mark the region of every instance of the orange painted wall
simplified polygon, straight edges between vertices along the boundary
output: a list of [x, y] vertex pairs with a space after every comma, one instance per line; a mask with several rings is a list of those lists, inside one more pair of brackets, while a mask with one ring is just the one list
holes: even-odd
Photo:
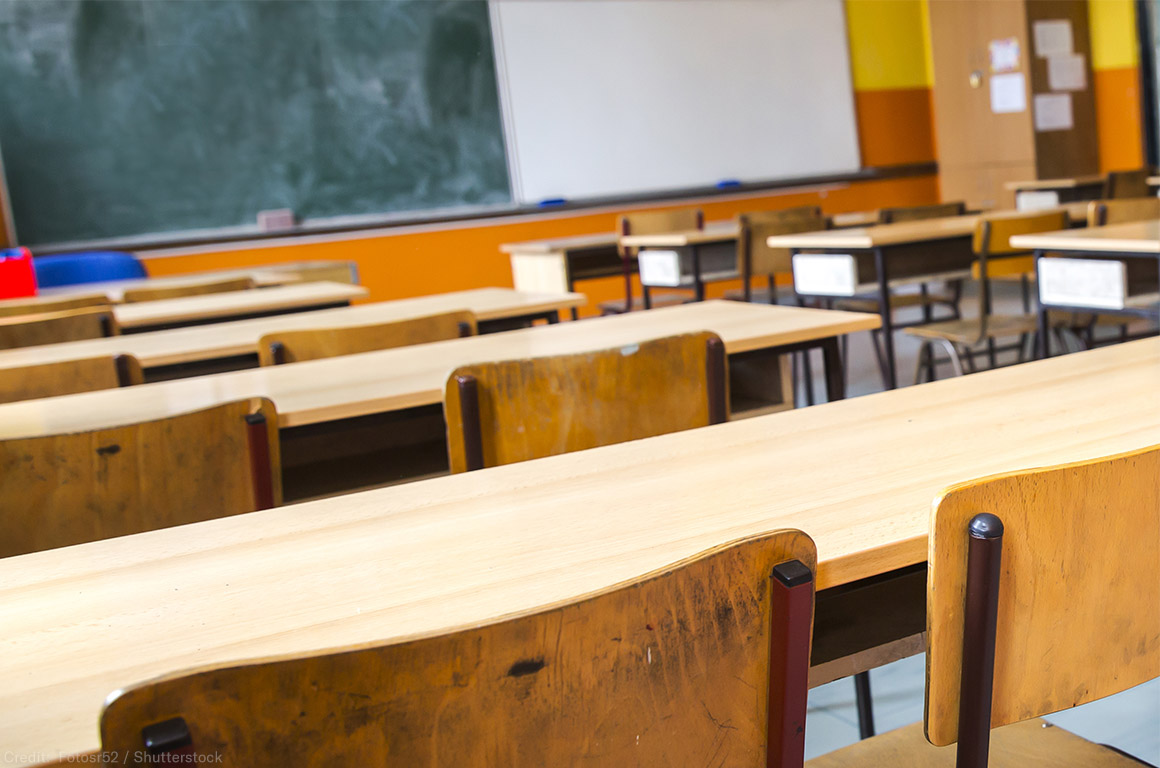
[[1140, 76], [1138, 67], [1122, 69], [1094, 70], [1093, 75], [1101, 172], [1140, 168], [1144, 163], [1144, 153], [1141, 118]]
[[869, 167], [877, 167], [913, 163], [933, 162], [936, 158], [933, 135], [931, 89], [917, 88], [855, 91], [855, 102], [859, 131], [860, 148], [863, 164]]
[[[479, 226], [448, 225], [418, 232], [411, 231], [343, 241], [228, 250], [214, 253], [149, 259], [147, 252], [141, 254], [151, 275], [166, 275], [240, 266], [315, 259], [346, 259], [358, 263], [361, 283], [370, 289], [369, 300], [377, 301], [485, 286], [511, 286], [509, 258], [498, 249], [502, 243], [613, 231], [618, 210], [598, 213], [547, 214], [528, 220], [493, 219]], [[920, 205], [937, 201], [937, 177], [931, 176], [853, 183], [842, 188], [721, 200], [701, 204], [706, 220], [729, 218], [743, 211], [781, 208], [820, 203], [828, 213], [870, 209], [885, 205]], [[590, 298], [589, 307], [581, 314], [592, 314], [597, 302], [623, 296], [622, 283], [616, 279], [586, 281], [579, 286]], [[737, 283], [711, 285], [709, 296], [717, 296]], [[672, 203], [654, 208], [681, 207]]]

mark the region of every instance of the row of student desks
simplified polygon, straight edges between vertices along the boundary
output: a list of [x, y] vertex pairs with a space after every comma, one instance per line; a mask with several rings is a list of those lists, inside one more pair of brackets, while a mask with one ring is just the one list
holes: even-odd
[[[0, 368], [74, 360], [106, 355], [133, 354], [152, 376], [158, 376], [157, 369], [172, 369], [168, 373], [195, 373], [207, 367], [248, 367], [256, 364], [257, 346], [262, 335], [290, 330], [328, 328], [386, 323], [467, 309], [475, 315], [481, 332], [500, 330], [540, 319], [556, 322], [560, 311], [583, 305], [587, 299], [581, 294], [550, 294], [522, 292], [504, 288], [483, 288], [427, 296], [216, 324], [0, 351]], [[143, 305], [197, 302], [203, 306], [234, 294], [212, 294], [208, 295], [117, 307], [118, 312], [134, 310]], [[236, 292], [266, 294], [278, 289]], [[300, 288], [325, 284], [312, 283], [293, 287]]]
[[[908, 602], [917, 614], [901, 632], [922, 632], [922, 581], [932, 500], [949, 485], [981, 476], [1114, 454], [1160, 443], [1160, 398], [1156, 397], [1160, 339], [1149, 339], [820, 406], [565, 455], [105, 541], [0, 560], [0, 614], [4, 651], [0, 656], [0, 742], [15, 759], [36, 762], [98, 750], [98, 721], [105, 696], [118, 688], [189, 667], [413, 638], [469, 627], [592, 593], [738, 538], [783, 528], [800, 528], [814, 539], [819, 554], [813, 663], [831, 663], [820, 655], [846, 622], [830, 615], [839, 603], [877, 626]], [[920, 584], [905, 597], [873, 592], [873, 583], [918, 568]]]

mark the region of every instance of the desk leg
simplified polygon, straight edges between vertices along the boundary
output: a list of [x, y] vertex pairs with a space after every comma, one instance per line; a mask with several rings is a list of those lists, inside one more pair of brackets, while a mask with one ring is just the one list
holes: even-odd
[[845, 377], [842, 358], [840, 352], [838, 338], [830, 337], [821, 341], [827, 392], [827, 401], [832, 402], [843, 399], [845, 395]]
[[[571, 293], [575, 292], [575, 282], [569, 270], [569, 273], [567, 277], [567, 291]], [[570, 309], [571, 320], [575, 321], [579, 319], [577, 306]], [[556, 316], [557, 322], [559, 319], [559, 314], [557, 311]]]
[[692, 247], [692, 259], [694, 275], [694, 283], [695, 301], [700, 302], [704, 301], [705, 297], [705, 289], [702, 277], [700, 251], [700, 246], [695, 244]]
[[[1038, 308], [1038, 331], [1037, 354], [1039, 359], [1045, 359], [1050, 356], [1049, 321], [1049, 309], [1040, 302]], [[1040, 260], [1043, 256], [1043, 251], [1037, 250], [1034, 253], [1035, 265], [1037, 276], [1037, 287], [1041, 278], [1038, 273]]]
[[884, 353], [886, 360], [886, 379], [887, 389], [895, 389], [897, 385], [896, 363], [893, 336], [894, 331], [889, 296], [889, 286], [884, 254], [882, 248], [874, 248], [875, 263], [878, 280], [878, 298], [880, 314], [882, 319], [882, 333]]
[[[814, 396], [812, 372], [812, 366], [810, 358], [810, 347], [806, 346], [801, 351], [801, 368], [803, 379], [804, 394], [806, 405], [811, 406], [815, 404], [814, 400]], [[805, 307], [805, 301], [799, 295], [796, 300], [799, 307]]]
[[867, 739], [875, 735], [869, 673], [867, 670], [856, 674], [854, 678], [857, 710], [860, 735], [860, 739]]

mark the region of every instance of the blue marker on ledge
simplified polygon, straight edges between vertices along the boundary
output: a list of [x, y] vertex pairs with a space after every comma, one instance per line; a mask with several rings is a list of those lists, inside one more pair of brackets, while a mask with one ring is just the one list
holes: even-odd
[[734, 179], [726, 179], [717, 182], [715, 186], [719, 189], [727, 189], [741, 186], [741, 181]]
[[568, 202], [566, 198], [550, 198], [542, 200], [538, 203], [538, 207], [550, 207], [563, 205]]

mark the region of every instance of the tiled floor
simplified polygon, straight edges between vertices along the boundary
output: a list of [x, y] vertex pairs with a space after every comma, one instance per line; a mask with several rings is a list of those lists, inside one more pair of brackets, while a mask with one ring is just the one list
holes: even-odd
[[[1144, 760], [1160, 766], [1160, 683], [1158, 679], [1115, 696], [1047, 717], [1051, 721], [1088, 739], [1113, 745]], [[924, 704], [924, 657], [920, 655], [874, 670], [871, 675], [876, 729], [881, 732], [922, 720]], [[859, 736], [852, 680], [839, 680], [811, 691], [807, 724], [807, 759], [855, 742]], [[882, 390], [881, 379], [869, 340], [869, 334], [863, 333], [851, 337], [848, 364], [848, 397], [868, 394]], [[911, 338], [900, 332], [895, 336], [900, 384], [907, 387], [913, 381], [918, 344]], [[1010, 293], [996, 300], [997, 311], [1016, 312], [1020, 310], [1017, 294]], [[820, 356], [813, 361], [815, 389], [820, 398], [825, 391]], [[975, 314], [975, 303], [969, 300], [963, 305], [967, 315]], [[950, 376], [950, 367], [944, 364], [939, 369], [940, 377]], [[901, 320], [917, 317], [917, 310], [911, 316], [900, 314]], [[1012, 359], [1009, 355], [999, 361], [1006, 362]]]

